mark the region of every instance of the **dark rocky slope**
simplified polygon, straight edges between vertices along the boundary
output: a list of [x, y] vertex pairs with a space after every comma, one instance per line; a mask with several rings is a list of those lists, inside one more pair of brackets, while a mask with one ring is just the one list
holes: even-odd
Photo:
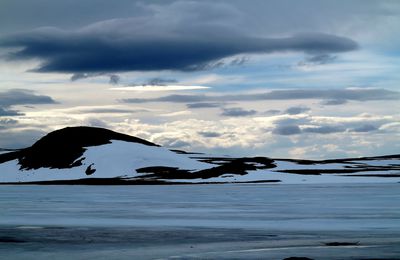
[[54, 131], [48, 134], [39, 140], [30, 147], [17, 151], [0, 155], [0, 163], [15, 159], [18, 159], [21, 169], [27, 170], [32, 169], [38, 169], [43, 167], [48, 168], [53, 168], [57, 169], [70, 168], [81, 165], [81, 160], [77, 161], [83, 154], [87, 147], [102, 145], [110, 143], [111, 140], [117, 140], [142, 144], [150, 146], [158, 146], [155, 144], [139, 138], [115, 132], [107, 129], [81, 126], [82, 127], [69, 127]]

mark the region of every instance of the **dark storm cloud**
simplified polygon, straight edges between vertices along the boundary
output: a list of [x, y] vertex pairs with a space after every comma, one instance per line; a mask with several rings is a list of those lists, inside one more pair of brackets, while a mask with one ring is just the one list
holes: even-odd
[[4, 92], [0, 92], [0, 116], [13, 116], [24, 115], [16, 110], [9, 109], [11, 106], [18, 105], [46, 104], [54, 104], [56, 103], [51, 97], [43, 95], [38, 95], [33, 92], [29, 90], [19, 89], [12, 89]]
[[291, 115], [301, 114], [302, 113], [306, 112], [310, 110], [310, 108], [302, 106], [294, 106], [296, 107], [291, 107], [285, 110], [284, 113]]
[[235, 108], [225, 108], [221, 109], [224, 111], [220, 114], [223, 116], [236, 117], [240, 117], [254, 115], [258, 112], [254, 110], [246, 110], [242, 108], [238, 107], [233, 107]]
[[[228, 0], [210, 1], [206, 0], [180, 1], [168, 0], [120, 0], [116, 1], [102, 0], [69, 1], [39, 0], [35, 1], [17, 0], [1, 0], [0, 5], [0, 33], [20, 31], [29, 28], [36, 28], [42, 26], [53, 25], [68, 28], [75, 26], [82, 26], [93, 22], [121, 17], [143, 16], [148, 10], [150, 5], [152, 9], [166, 8], [172, 14], [180, 7], [181, 12], [175, 12], [181, 15], [187, 13], [193, 23], [199, 20], [204, 22], [218, 18], [222, 21], [227, 19], [232, 23], [241, 18], [246, 19], [246, 29], [259, 34], [264, 32], [273, 33], [308, 31], [324, 31], [333, 27], [338, 24], [348, 23], [349, 19], [355, 18], [359, 21], [367, 21], [376, 26], [377, 16], [398, 15], [397, 9], [388, 3], [392, 3], [396, 1], [344, 0], [329, 1], [311, 0], [300, 1], [286, 0], [252, 0], [250, 5], [247, 0]], [[198, 12], [193, 13], [193, 9]], [[367, 30], [372, 28], [367, 26]], [[208, 16], [204, 16], [208, 12]]]
[[[88, 33], [64, 32], [35, 32], [3, 40], [2, 46], [15, 47], [23, 47], [20, 51], [9, 53], [9, 58], [19, 60], [37, 58], [43, 61], [39, 68], [33, 70], [39, 72], [60, 72], [69, 73], [92, 72], [131, 71], [171, 70], [189, 71], [208, 69], [210, 62], [238, 54], [249, 53], [266, 53], [292, 51], [312, 52], [342, 52], [356, 49], [356, 43], [349, 39], [332, 35], [320, 34], [310, 34], [278, 39], [253, 38], [239, 35], [222, 35], [211, 37], [206, 35], [189, 37], [184, 34], [177, 36], [166, 36], [154, 35], [139, 37], [127, 37], [123, 35], [114, 36], [110, 35], [100, 35]], [[116, 37], [121, 40], [112, 39]]]
[[387, 100], [396, 100], [400, 99], [400, 92], [383, 89], [360, 89], [308, 89], [286, 90], [277, 90], [265, 93], [234, 95], [221, 95], [217, 96], [205, 95], [171, 95], [155, 98], [129, 98], [121, 100], [122, 102], [129, 103], [165, 102], [180, 103], [220, 102], [239, 101], [281, 100], [315, 99], [331, 100], [358, 101]]
[[[356, 50], [359, 45], [351, 39], [334, 35], [319, 33], [295, 34], [289, 37], [275, 38], [268, 38], [251, 36], [246, 34], [244, 28], [237, 28], [232, 21], [241, 14], [233, 7], [226, 4], [209, 4], [193, 2], [177, 2], [163, 6], [150, 5], [147, 12], [140, 16], [122, 19], [113, 19], [95, 23], [77, 30], [64, 30], [49, 27], [0, 38], [0, 46], [20, 48], [16, 51], [8, 54], [8, 58], [17, 60], [38, 59], [43, 63], [34, 71], [43, 72], [84, 73], [102, 73], [122, 71], [137, 71], [170, 70], [188, 71], [208, 69], [221, 66], [223, 58], [242, 54], [284, 52], [291, 51], [303, 52], [312, 55], [322, 55]], [[233, 65], [242, 65], [245, 59], [233, 61]]]

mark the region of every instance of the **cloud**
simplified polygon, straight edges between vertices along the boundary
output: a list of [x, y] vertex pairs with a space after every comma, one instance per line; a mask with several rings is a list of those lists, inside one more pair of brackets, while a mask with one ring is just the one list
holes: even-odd
[[170, 85], [176, 83], [178, 83], [179, 82], [175, 79], [162, 78], [156, 77], [157, 78], [152, 78], [142, 83], [134, 83], [129, 85], [132, 86], [163, 86]]
[[276, 115], [280, 113], [281, 113], [281, 111], [276, 109], [271, 109], [269, 110], [268, 110], [264, 112], [263, 113], [263, 114], [268, 115]]
[[153, 141], [157, 144], [159, 144], [165, 147], [173, 149], [178, 148], [186, 148], [191, 146], [190, 142], [185, 141], [178, 138], [168, 137], [162, 136], [157, 138]]
[[392, 136], [396, 136], [400, 131], [400, 122], [398, 121], [396, 122], [392, 122], [382, 125], [379, 129], [389, 133], [396, 133]]
[[30, 104], [28, 105], [39, 104], [54, 104], [56, 103], [51, 97], [43, 95], [38, 95], [33, 92], [34, 91], [23, 89], [11, 89], [11, 90], [0, 92], [0, 106], [3, 107], [9, 107], [15, 105], [25, 105]]
[[117, 87], [111, 88], [111, 90], [128, 91], [143, 91], [167, 91], [188, 90], [193, 90], [206, 89], [210, 88], [206, 86], [190, 85], [181, 85], [175, 84], [179, 82], [178, 81], [174, 79], [155, 78], [151, 78], [144, 82], [140, 83], [133, 83], [123, 87]]
[[[315, 55], [352, 51], [358, 49], [358, 44], [351, 39], [334, 35], [319, 33], [305, 33], [282, 37], [267, 38], [248, 35], [244, 29], [239, 29], [232, 21], [241, 14], [238, 10], [229, 5], [221, 3], [210, 5], [206, 3], [181, 1], [172, 3], [168, 5], [148, 5], [142, 15], [130, 18], [121, 18], [102, 21], [94, 23], [76, 30], [64, 30], [53, 27], [46, 27], [22, 33], [7, 36], [0, 38], [0, 46], [19, 49], [8, 53], [8, 58], [14, 60], [38, 59], [43, 62], [33, 70], [38, 72], [87, 73], [104, 73], [130, 71], [149, 71], [168, 70], [189, 71], [202, 70], [217, 67], [223, 64], [222, 59], [233, 56], [260, 53], [269, 53], [295, 51]], [[233, 65], [240, 65], [245, 61], [237, 60]]]
[[162, 86], [154, 85], [142, 85], [138, 86], [118, 87], [110, 88], [110, 90], [125, 91], [138, 91], [145, 92], [166, 91], [170, 91], [189, 90], [195, 90], [208, 89], [211, 87], [203, 86], [183, 85], [160, 85]]
[[160, 116], [165, 117], [178, 117], [182, 118], [180, 117], [187, 115], [189, 115], [193, 112], [186, 110], [181, 110], [183, 111], [167, 112], [169, 113], [160, 114]]
[[322, 53], [324, 54], [319, 54], [308, 57], [303, 61], [298, 62], [297, 66], [309, 66], [322, 65], [332, 63], [338, 58], [337, 55], [328, 54], [326, 53]]
[[84, 123], [85, 123], [85, 125], [94, 127], [109, 128], [111, 127], [104, 121], [97, 118], [87, 118]]
[[85, 108], [79, 109], [75, 111], [70, 111], [73, 113], [78, 113], [80, 114], [84, 113], [103, 114], [127, 114], [145, 112], [149, 112], [149, 110], [143, 109], [126, 109], [114, 108], [102, 107], [104, 108], [98, 107], [100, 108]]
[[334, 99], [330, 100], [325, 100], [320, 103], [323, 105], [339, 105], [346, 104], [348, 101], [345, 99]]
[[242, 108], [236, 107], [233, 108], [225, 108], [221, 109], [224, 111], [220, 114], [223, 116], [238, 117], [240, 117], [254, 115], [258, 112], [254, 110], [246, 110]]
[[90, 77], [93, 76], [93, 75], [85, 73], [75, 73], [71, 76], [70, 80], [72, 81], [76, 81], [81, 79], [85, 79]]
[[229, 64], [232, 66], [239, 66], [243, 65], [249, 61], [249, 57], [244, 56], [242, 57], [238, 57], [232, 60], [232, 62], [231, 60]]
[[11, 89], [11, 90], [0, 92], [0, 116], [18, 116], [23, 114], [18, 111], [9, 109], [11, 106], [18, 105], [22, 105], [45, 104], [54, 104], [56, 103], [51, 97], [43, 95], [36, 95], [33, 91], [22, 89]]
[[355, 132], [369, 132], [378, 130], [378, 127], [375, 126], [371, 124], [364, 124], [364, 125], [357, 127], [352, 130]]
[[187, 108], [197, 109], [198, 108], [212, 108], [219, 107], [223, 104], [220, 103], [212, 102], [211, 103], [209, 102], [203, 102], [201, 103], [192, 103], [186, 104]]
[[294, 115], [299, 114], [306, 112], [310, 110], [310, 108], [302, 106], [293, 106], [295, 107], [291, 107], [285, 110], [285, 113], [290, 115]]
[[273, 129], [272, 133], [274, 134], [281, 135], [292, 135], [299, 134], [301, 133], [301, 129], [296, 125], [278, 125], [277, 127]]
[[120, 80], [120, 76], [116, 75], [116, 74], [98, 73], [84, 73], [78, 72], [80, 73], [75, 73], [71, 76], [70, 80], [73, 82], [78, 80], [90, 78], [94, 77], [107, 76], [109, 77], [109, 84], [113, 85], [117, 85], [118, 84]]
[[110, 75], [109, 83], [113, 85], [117, 85], [119, 83], [120, 79], [121, 78], [117, 75], [115, 74], [111, 74], [113, 75]]
[[186, 95], [174, 94], [172, 95], [164, 96], [157, 98], [133, 98], [121, 99], [121, 102], [128, 103], [137, 103], [158, 102], [163, 102], [182, 103], [186, 103], [201, 102], [209, 100], [216, 99], [213, 97], [209, 97], [202, 95]]
[[48, 133], [44, 130], [42, 130], [35, 128], [24, 128], [26, 129], [18, 130], [14, 130], [4, 129], [6, 130], [0, 132], [0, 140], [1, 148], [16, 149], [24, 148], [30, 146], [36, 141]]
[[[377, 131], [383, 130], [383, 126], [398, 121], [397, 117], [391, 116], [375, 116], [366, 114], [362, 114], [358, 116], [350, 117], [330, 117], [306, 115], [290, 115], [286, 114], [277, 116], [272, 120], [275, 127], [271, 130], [273, 134], [283, 135], [304, 134], [310, 133], [313, 134], [322, 134], [345, 133], [350, 136], [353, 133], [357, 133]], [[271, 129], [265, 129], [268, 131]]]
[[309, 133], [328, 134], [333, 133], [342, 132], [346, 131], [346, 128], [344, 128], [341, 126], [332, 126], [326, 125], [328, 126], [320, 126], [306, 127], [302, 129], [302, 132]]
[[7, 119], [0, 119], [0, 130], [2, 129], [6, 129], [15, 125], [19, 122], [18, 121], [13, 119], [5, 118]]
[[154, 98], [135, 98], [123, 99], [120, 101], [127, 103], [167, 102], [180, 103], [220, 102], [239, 101], [281, 100], [317, 99], [329, 100], [362, 101], [385, 100], [396, 100], [400, 99], [400, 92], [385, 89], [371, 88], [348, 88], [344, 89], [304, 89], [282, 90], [275, 90], [268, 92], [253, 94], [221, 95], [180, 95], [176, 94]]
[[305, 133], [328, 134], [341, 132], [345, 132], [346, 128], [340, 125], [326, 125], [318, 126], [318, 125], [302, 127], [296, 124], [288, 124], [287, 125], [285, 121], [276, 121], [276, 126], [272, 131], [273, 134], [282, 135], [292, 135], [304, 133]]
[[23, 114], [17, 111], [13, 110], [3, 109], [5, 108], [0, 107], [0, 117], [3, 116], [14, 116], [23, 115]]
[[307, 62], [315, 64], [323, 64], [330, 63], [336, 60], [337, 58], [337, 56], [328, 54], [320, 54], [318, 55], [312, 56], [306, 59]]
[[211, 131], [198, 131], [200, 132], [196, 132], [200, 135], [207, 138], [220, 137], [221, 135], [220, 133]]

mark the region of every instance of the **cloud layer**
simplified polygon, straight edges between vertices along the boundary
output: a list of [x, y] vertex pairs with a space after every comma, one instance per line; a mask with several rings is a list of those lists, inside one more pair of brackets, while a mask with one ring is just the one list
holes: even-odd
[[225, 108], [221, 109], [224, 111], [220, 114], [223, 116], [238, 117], [255, 115], [258, 112], [254, 110], [248, 110], [238, 107], [234, 107], [232, 108]]
[[306, 114], [300, 115], [293, 115], [287, 114], [276, 117], [274, 121], [274, 127], [271, 132], [276, 135], [282, 135], [286, 136], [311, 133], [312, 134], [318, 134], [325, 135], [339, 133], [367, 133], [375, 131], [385, 131], [383, 126], [397, 121], [397, 119], [392, 117], [377, 117], [366, 115], [361, 115], [354, 117], [341, 118], [339, 117], [326, 117], [307, 115]]
[[346, 89], [304, 89], [282, 90], [276, 90], [268, 92], [255, 94], [227, 95], [179, 95], [175, 94], [156, 98], [133, 98], [123, 99], [120, 101], [127, 103], [137, 103], [160, 102], [187, 103], [194, 103], [197, 107], [201, 107], [200, 102], [207, 102], [207, 104], [215, 104], [210, 102], [248, 101], [273, 100], [287, 100], [310, 99], [336, 100], [347, 101], [362, 101], [385, 100], [395, 100], [400, 99], [400, 92], [385, 89], [359, 88], [350, 88]]
[[12, 89], [4, 92], [0, 92], [0, 116], [17, 116], [23, 114], [15, 110], [9, 109], [11, 107], [15, 105], [24, 105], [47, 104], [53, 104], [57, 103], [50, 97], [45, 95], [38, 95], [33, 92], [29, 90], [21, 89]]
[[147, 11], [144, 15], [131, 18], [115, 19], [98, 22], [76, 30], [64, 30], [52, 27], [42, 28], [24, 33], [13, 35], [0, 39], [0, 46], [9, 47], [16, 47], [20, 49], [8, 54], [8, 58], [17, 60], [38, 59], [43, 63], [34, 71], [43, 72], [55, 72], [72, 73], [78, 75], [85, 73], [104, 73], [126, 71], [141, 71], [170, 70], [187, 71], [200, 70], [217, 67], [221, 59], [240, 54], [286, 52], [290, 51], [307, 53], [319, 57], [325, 57], [332, 53], [337, 53], [351, 51], [358, 48], [357, 43], [351, 39], [334, 35], [321, 33], [306, 33], [277, 38], [273, 37], [269, 38], [248, 35], [243, 30], [238, 30], [232, 22], [235, 17], [239, 15], [237, 10], [231, 6], [224, 4], [207, 5], [203, 3], [189, 2], [176, 2], [161, 8], [152, 4], [146, 7]]

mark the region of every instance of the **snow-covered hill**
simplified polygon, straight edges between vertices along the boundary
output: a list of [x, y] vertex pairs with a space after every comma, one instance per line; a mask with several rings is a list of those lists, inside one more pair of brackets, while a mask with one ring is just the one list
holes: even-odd
[[0, 153], [0, 184], [100, 184], [104, 185], [123, 184], [172, 184], [195, 183], [259, 183], [263, 182], [280, 183], [370, 182], [396, 182], [400, 180], [400, 155], [377, 157], [341, 159], [318, 161], [282, 159], [272, 159], [264, 157], [256, 157], [234, 158], [226, 157], [212, 158], [197, 154], [193, 154], [170, 150], [142, 139], [114, 132], [106, 129], [89, 127], [69, 127], [50, 133], [31, 146], [22, 150]]

